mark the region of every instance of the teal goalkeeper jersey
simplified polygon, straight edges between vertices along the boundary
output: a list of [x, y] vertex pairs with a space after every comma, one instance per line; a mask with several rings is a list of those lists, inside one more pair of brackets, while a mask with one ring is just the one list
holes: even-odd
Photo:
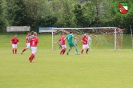
[[34, 37], [34, 35], [30, 35], [32, 36], [29, 36], [28, 41], [32, 38]]
[[73, 43], [72, 39], [74, 38], [74, 35], [70, 34], [68, 34], [66, 39], [67, 39], [68, 44], [69, 43]]

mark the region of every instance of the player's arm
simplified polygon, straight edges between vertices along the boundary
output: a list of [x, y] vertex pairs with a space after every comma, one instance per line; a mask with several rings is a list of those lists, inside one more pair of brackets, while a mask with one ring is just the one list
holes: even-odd
[[12, 45], [13, 37], [10, 41], [11, 46]]
[[76, 38], [75, 36], [74, 38], [78, 40], [77, 36]]
[[72, 34], [72, 38], [75, 38], [74, 34], [73, 36]]
[[85, 43], [84, 39], [82, 37], [81, 41], [84, 43]]
[[64, 39], [65, 42], [66, 38], [66, 36]]
[[84, 43], [86, 42], [82, 40], [83, 44]]
[[59, 40], [55, 42], [56, 43], [60, 42], [59, 41]]
[[61, 41], [61, 37], [57, 42], [54, 42], [59, 44]]
[[19, 45], [19, 38], [18, 40], [17, 45]]
[[28, 41], [35, 36], [32, 35], [28, 37]]
[[30, 35], [27, 39], [29, 41], [31, 39]]
[[28, 37], [26, 37], [26, 43], [28, 43], [29, 39], [28, 41]]
[[12, 45], [12, 40], [10, 40], [10, 44]]
[[37, 43], [39, 43], [39, 39], [37, 37]]

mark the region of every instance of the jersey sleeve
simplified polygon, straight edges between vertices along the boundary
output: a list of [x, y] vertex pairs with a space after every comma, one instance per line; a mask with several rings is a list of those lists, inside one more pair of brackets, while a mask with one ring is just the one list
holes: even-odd
[[39, 43], [39, 39], [37, 37], [37, 43]]
[[30, 36], [26, 39], [29, 40], [31, 39], [31, 36]]
[[17, 39], [17, 42], [19, 42], [19, 39]]
[[76, 38], [74, 37], [76, 36], [72, 35], [71, 34], [72, 38]]

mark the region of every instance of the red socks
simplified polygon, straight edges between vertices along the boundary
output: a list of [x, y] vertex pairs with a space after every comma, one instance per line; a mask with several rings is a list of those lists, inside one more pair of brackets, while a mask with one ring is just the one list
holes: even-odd
[[86, 49], [86, 53], [88, 53], [88, 50], [90, 49]]
[[83, 48], [81, 51], [81, 54], [83, 54], [84, 50]]
[[[81, 51], [81, 54], [83, 54], [84, 50], [83, 48]], [[86, 49], [86, 53], [88, 53], [88, 50], [90, 49]]]
[[17, 49], [15, 49], [15, 55], [17, 53]]
[[12, 49], [12, 53], [14, 54], [15, 52], [14, 51], [16, 50]]
[[63, 51], [63, 55], [65, 53], [66, 49], [64, 49]]
[[22, 52], [26, 51], [28, 49], [23, 49]]
[[30, 57], [30, 61], [31, 63], [35, 55], [33, 54], [32, 53]]
[[60, 53], [60, 54], [64, 54], [66, 50], [67, 49], [62, 49]]
[[17, 53], [17, 49], [12, 49], [13, 54], [16, 54]]

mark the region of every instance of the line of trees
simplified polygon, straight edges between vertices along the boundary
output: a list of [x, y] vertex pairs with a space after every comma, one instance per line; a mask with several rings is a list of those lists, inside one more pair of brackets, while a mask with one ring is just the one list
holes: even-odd
[[[5, 32], [6, 30], [6, 26], [26, 26], [24, 25], [31, 26], [31, 27], [32, 30], [37, 31], [39, 26], [47, 26], [66, 27], [86, 27], [105, 26], [114, 26], [122, 28], [126, 28], [126, 33], [130, 33], [130, 28], [129, 28], [133, 23], [133, 10], [130, 14], [126, 16], [122, 16], [118, 15], [117, 14], [114, 9], [114, 2], [117, 0], [0, 0], [0, 32]], [[121, 0], [119, 1], [124, 1], [122, 0]]]

